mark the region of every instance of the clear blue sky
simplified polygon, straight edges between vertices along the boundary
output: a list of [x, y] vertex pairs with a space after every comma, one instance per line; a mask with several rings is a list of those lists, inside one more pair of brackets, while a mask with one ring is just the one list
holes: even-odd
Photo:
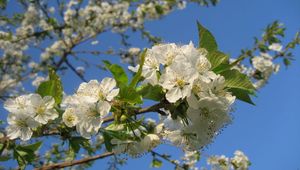
[[[234, 118], [233, 124], [229, 125], [214, 141], [214, 142], [202, 151], [206, 154], [223, 154], [231, 156], [235, 150], [239, 149], [245, 152], [249, 157], [252, 163], [250, 169], [257, 170], [296, 170], [300, 169], [300, 106], [299, 100], [300, 96], [300, 63], [298, 57], [300, 57], [300, 47], [294, 51], [297, 60], [288, 69], [282, 68], [278, 74], [272, 77], [269, 84], [258, 92], [258, 97], [253, 99], [257, 106], [237, 102], [235, 106], [236, 110], [233, 114]], [[183, 44], [189, 43], [191, 41], [197, 43], [198, 39], [195, 21], [198, 20], [210, 30], [215, 36], [221, 50], [234, 56], [239, 54], [240, 49], [253, 46], [253, 36], [260, 36], [264, 27], [268, 24], [275, 20], [279, 20], [287, 26], [287, 30], [285, 39], [289, 40], [293, 38], [295, 32], [300, 30], [300, 0], [222, 0], [217, 6], [208, 8], [198, 6], [194, 4], [190, 5], [185, 9], [181, 11], [176, 11], [158, 21], [150, 21], [146, 23], [146, 27], [155, 35], [161, 36], [165, 42], [173, 42]], [[144, 156], [146, 157], [135, 159], [129, 159], [127, 164], [120, 168], [130, 170], [137, 169], [150, 169], [151, 156]], [[81, 81], [70, 72], [63, 77], [65, 89], [68, 94], [72, 93], [79, 85]], [[109, 34], [99, 36], [100, 46], [104, 48], [112, 46], [118, 47], [118, 36]], [[162, 146], [155, 150], [173, 155], [175, 158], [179, 158], [181, 152], [174, 147], [166, 146]], [[90, 69], [86, 75], [88, 79], [100, 79], [106, 75], [95, 69]], [[132, 45], [144, 48], [146, 44], [135, 34], [131, 39]], [[92, 169], [99, 169], [107, 167], [107, 159], [96, 161]], [[90, 55], [87, 59], [94, 62], [99, 62], [104, 58], [95, 58]], [[174, 167], [165, 161], [161, 169], [171, 169]], [[117, 63], [119, 59], [111, 59]]]

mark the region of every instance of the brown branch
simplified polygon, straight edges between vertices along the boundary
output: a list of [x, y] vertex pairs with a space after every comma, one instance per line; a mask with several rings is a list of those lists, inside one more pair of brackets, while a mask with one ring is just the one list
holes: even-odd
[[82, 81], [87, 82], [87, 81], [83, 75], [78, 72], [70, 62], [66, 59], [65, 62], [68, 67], [79, 77]]
[[174, 160], [170, 159], [169, 155], [163, 154], [158, 153], [152, 150], [151, 149], [151, 153], [153, 157], [158, 156], [174, 165], [177, 167], [181, 167], [179, 168], [185, 169], [184, 166], [182, 166]]
[[53, 29], [43, 30], [44, 31], [35, 32], [31, 34], [29, 34], [23, 37], [21, 37], [15, 40], [11, 41], [12, 43], [16, 43], [22, 40], [24, 40], [34, 37], [42, 36], [40, 35], [46, 34], [51, 31], [58, 31], [56, 30], [60, 31], [66, 27], [66, 25], [60, 25], [62, 26], [53, 27]]
[[98, 160], [96, 159], [101, 159], [114, 155], [114, 153], [112, 152], [107, 152], [102, 154], [89, 157], [78, 160], [64, 162], [52, 164], [43, 166], [39, 168], [34, 169], [37, 170], [47, 170], [58, 169], [72, 166], [82, 164], [87, 163], [91, 161]]

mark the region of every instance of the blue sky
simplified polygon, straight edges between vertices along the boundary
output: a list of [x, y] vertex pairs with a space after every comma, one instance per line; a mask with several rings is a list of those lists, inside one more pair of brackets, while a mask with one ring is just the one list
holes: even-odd
[[[257, 106], [254, 106], [239, 102], [236, 102], [233, 123], [226, 128], [214, 141], [214, 142], [202, 151], [204, 154], [223, 154], [231, 156], [235, 150], [239, 149], [245, 152], [249, 157], [252, 163], [251, 169], [256, 170], [280, 170], [284, 169], [291, 170], [296, 170], [300, 169], [300, 164], [299, 160], [300, 156], [300, 111], [299, 107], [300, 89], [300, 63], [298, 57], [300, 57], [300, 48], [297, 48], [294, 52], [296, 59], [288, 69], [282, 67], [280, 72], [270, 79], [270, 83], [257, 93], [258, 97], [253, 99]], [[197, 19], [214, 34], [218, 42], [220, 50], [232, 55], [234, 57], [238, 55], [241, 49], [251, 47], [253, 43], [253, 37], [261, 35], [263, 28], [274, 20], [278, 20], [286, 25], [287, 28], [285, 40], [291, 40], [296, 31], [300, 31], [300, 0], [222, 0], [217, 6], [208, 8], [198, 6], [194, 4], [188, 5], [186, 9], [173, 12], [169, 15], [158, 21], [150, 21], [146, 23], [146, 27], [152, 34], [160, 36], [164, 39], [164, 42], [173, 42], [181, 44], [186, 44], [192, 41], [196, 44], [198, 40], [196, 25]], [[143, 157], [135, 159], [129, 159], [127, 164], [120, 168], [130, 170], [135, 169], [150, 169], [151, 156], [147, 155]], [[79, 85], [80, 81], [72, 72], [68, 72], [63, 78], [65, 90], [68, 94], [72, 93]], [[104, 34], [99, 37], [99, 47], [104, 49], [111, 46], [116, 47], [120, 47], [117, 35], [109, 34]], [[174, 158], [179, 158], [181, 152], [174, 147], [166, 146], [161, 146], [156, 150], [160, 152], [174, 155]], [[86, 75], [87, 79], [100, 79], [108, 75], [96, 69], [90, 69]], [[130, 40], [134, 46], [143, 48], [147, 44], [135, 34]], [[108, 159], [96, 161], [92, 169], [106, 168]], [[105, 58], [96, 58], [92, 56], [87, 56], [88, 61], [99, 62]], [[174, 167], [165, 161], [161, 169], [171, 169]], [[118, 58], [109, 58], [118, 64]], [[202, 161], [202, 165], [206, 165]], [[33, 89], [28, 86], [28, 89]]]

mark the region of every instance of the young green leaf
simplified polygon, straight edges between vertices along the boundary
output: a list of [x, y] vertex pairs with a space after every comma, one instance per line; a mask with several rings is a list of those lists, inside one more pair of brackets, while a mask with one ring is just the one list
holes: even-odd
[[105, 146], [107, 151], [111, 152], [112, 150], [113, 144], [112, 146], [111, 141], [113, 137], [109, 135], [109, 134], [104, 131], [103, 133], [104, 143]]
[[237, 96], [235, 97], [240, 100], [250, 104], [255, 105], [251, 99], [249, 93], [246, 91], [242, 89], [235, 88], [231, 88], [227, 90], [230, 92], [231, 92], [233, 96]]
[[124, 131], [119, 131], [109, 130], [105, 129], [104, 131], [103, 129], [102, 135], [103, 133], [104, 143], [105, 146], [107, 151], [112, 151], [112, 150], [113, 144], [112, 146], [111, 140], [114, 138], [121, 140], [125, 140], [129, 138], [130, 136], [124, 133]]
[[121, 100], [134, 104], [141, 104], [143, 102], [142, 99], [141, 95], [135, 90], [137, 89], [127, 86], [120, 86], [120, 94], [119, 92], [120, 100]]
[[61, 103], [63, 95], [63, 88], [62, 83], [60, 77], [56, 74], [54, 69], [49, 69], [49, 80], [44, 82], [40, 84], [37, 90], [37, 93], [41, 95], [42, 97], [47, 96], [52, 96], [55, 100], [56, 104], [60, 105], [59, 104]]
[[229, 63], [229, 57], [225, 54], [221, 52], [217, 51], [213, 51], [213, 52], [208, 53], [207, 58], [210, 62], [211, 64], [211, 69], [213, 70], [220, 66], [222, 64], [228, 65]]
[[225, 80], [225, 86], [229, 88], [232, 88], [241, 89], [248, 92], [249, 94], [253, 94], [253, 93], [255, 90], [255, 88], [249, 78], [249, 77], [244, 74], [241, 73], [237, 70], [229, 70], [222, 72], [221, 75], [224, 76]]
[[126, 73], [122, 67], [116, 64], [112, 64], [108, 61], [105, 60], [103, 61], [106, 67], [113, 75], [113, 76], [116, 81], [118, 85], [118, 86], [123, 85], [127, 85], [128, 81], [128, 77], [127, 77]]
[[91, 147], [90, 146], [89, 140], [81, 137], [73, 137], [69, 139], [70, 144], [70, 148], [76, 153], [78, 153], [80, 149], [80, 148], [84, 148], [86, 150], [90, 153], [93, 153], [93, 151]]
[[37, 142], [36, 143], [24, 146], [21, 146], [21, 148], [26, 149], [33, 151], [35, 151], [39, 149], [41, 147], [42, 143], [41, 141]]
[[162, 161], [156, 158], [155, 158], [152, 160], [151, 167], [156, 168], [160, 168], [162, 165]]
[[144, 99], [148, 99], [156, 101], [159, 101], [164, 98], [164, 94], [161, 86], [155, 85], [157, 86], [152, 86], [151, 84], [147, 84], [147, 85], [142, 86], [138, 89], [138, 93], [141, 94]]
[[132, 80], [129, 86], [133, 88], [135, 88], [138, 83], [139, 82], [141, 78], [142, 70], [144, 64], [145, 58], [147, 51], [147, 49], [145, 49], [141, 55], [140, 63], [139, 64], [140, 66], [137, 73], [136, 73], [132, 79]]
[[41, 141], [38, 142], [33, 144], [27, 145], [20, 145], [14, 148], [14, 152], [13, 152], [14, 157], [17, 161], [21, 169], [25, 169], [26, 165], [29, 164], [34, 161], [35, 157], [35, 151], [36, 151], [41, 147], [42, 143]]
[[197, 21], [198, 32], [199, 36], [199, 48], [205, 48], [208, 52], [217, 51], [218, 48], [217, 43], [214, 37], [210, 31], [209, 31], [204, 27]]

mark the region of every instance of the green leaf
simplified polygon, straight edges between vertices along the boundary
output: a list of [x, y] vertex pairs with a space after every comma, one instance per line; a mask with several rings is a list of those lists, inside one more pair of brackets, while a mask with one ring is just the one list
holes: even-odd
[[251, 99], [249, 93], [246, 91], [241, 89], [235, 88], [231, 88], [227, 90], [232, 93], [233, 96], [237, 96], [235, 97], [240, 100], [250, 104], [255, 105]]
[[17, 161], [21, 169], [25, 169], [26, 165], [29, 164], [35, 160], [35, 151], [36, 151], [41, 147], [42, 143], [41, 141], [38, 142], [33, 144], [27, 145], [20, 145], [14, 148], [14, 157]]
[[229, 57], [225, 54], [219, 51], [215, 51], [208, 53], [207, 58], [210, 61], [211, 65], [211, 69], [213, 70], [219, 68], [217, 67], [221, 65], [221, 64], [225, 65], [227, 64], [228, 66], [229, 62]]
[[164, 94], [161, 86], [157, 85], [153, 86], [150, 84], [146, 84], [148, 85], [141, 86], [139, 90], [138, 88], [138, 93], [145, 99], [151, 99], [149, 100], [159, 101], [164, 98]]
[[249, 77], [244, 74], [241, 73], [237, 70], [229, 70], [222, 72], [221, 75], [224, 76], [225, 80], [225, 86], [231, 88], [241, 89], [246, 91], [250, 94], [253, 94], [255, 90], [255, 88], [249, 78]]
[[164, 10], [161, 5], [155, 5], [155, 9], [158, 14], [161, 15], [164, 13]]
[[102, 135], [103, 133], [104, 143], [107, 151], [112, 151], [113, 144], [112, 146], [111, 141], [114, 138], [121, 140], [125, 140], [131, 137], [127, 134], [123, 132], [125, 131], [119, 131], [109, 130], [105, 129], [104, 131], [103, 129]]
[[107, 133], [106, 132], [106, 131], [103, 132], [104, 144], [105, 146], [107, 151], [111, 152], [112, 151], [112, 147], [113, 147], [110, 141], [111, 141], [112, 137], [113, 136], [111, 136]]
[[155, 158], [152, 160], [151, 167], [156, 168], [160, 168], [162, 165], [163, 164], [162, 161], [156, 158]]
[[37, 142], [33, 144], [23, 146], [19, 146], [16, 148], [20, 148], [24, 150], [29, 150], [34, 152], [40, 148], [42, 144], [42, 141], [38, 141], [40, 142]]
[[188, 108], [189, 107], [187, 102], [184, 100], [185, 101], [179, 100], [181, 101], [177, 101], [174, 105], [172, 105], [168, 108], [167, 109], [172, 113], [171, 116], [172, 119], [177, 119], [178, 117], [182, 119], [183, 121], [183, 123], [188, 124], [188, 120], [187, 117], [186, 112]]
[[37, 90], [37, 93], [41, 95], [42, 97], [47, 96], [52, 96], [55, 100], [56, 104], [60, 105], [59, 104], [61, 103], [63, 95], [63, 88], [62, 83], [60, 77], [56, 74], [54, 69], [49, 69], [49, 80], [44, 82], [40, 84]]
[[70, 148], [76, 153], [78, 153], [80, 149], [80, 148], [84, 148], [86, 150], [90, 153], [93, 153], [93, 151], [91, 147], [90, 146], [89, 140], [81, 137], [73, 137], [69, 139], [70, 144]]
[[132, 79], [132, 80], [129, 86], [133, 88], [135, 88], [138, 83], [139, 82], [141, 78], [142, 70], [144, 64], [145, 58], [147, 51], [147, 49], [145, 49], [141, 55], [140, 63], [139, 64], [140, 66], [137, 73], [136, 73]]
[[24, 159], [15, 149], [13, 153], [14, 159], [18, 160], [17, 161], [19, 166], [19, 169], [24, 170], [26, 166], [26, 164], [27, 164], [25, 159]]
[[205, 48], [208, 52], [217, 51], [218, 47], [215, 39], [211, 32], [209, 31], [204, 27], [197, 21], [198, 32], [199, 36], [199, 48]]
[[123, 85], [127, 85], [128, 81], [128, 77], [127, 77], [126, 73], [122, 67], [116, 64], [111, 64], [109, 61], [105, 60], [103, 61], [107, 69], [112, 73], [114, 78], [116, 81], [118, 85], [118, 86]]
[[143, 101], [141, 95], [137, 92], [135, 88], [130, 87], [126, 86], [120, 86], [120, 91], [119, 96], [120, 94], [120, 100], [121, 100], [134, 104], [139, 104], [143, 103]]
[[283, 60], [284, 64], [286, 67], [290, 65], [291, 65], [291, 61], [287, 58], [284, 58]]
[[229, 70], [233, 67], [229, 64], [225, 64], [223, 63], [221, 64], [217, 67], [213, 69], [213, 72], [217, 73], [215, 74], [220, 74], [225, 71]]

